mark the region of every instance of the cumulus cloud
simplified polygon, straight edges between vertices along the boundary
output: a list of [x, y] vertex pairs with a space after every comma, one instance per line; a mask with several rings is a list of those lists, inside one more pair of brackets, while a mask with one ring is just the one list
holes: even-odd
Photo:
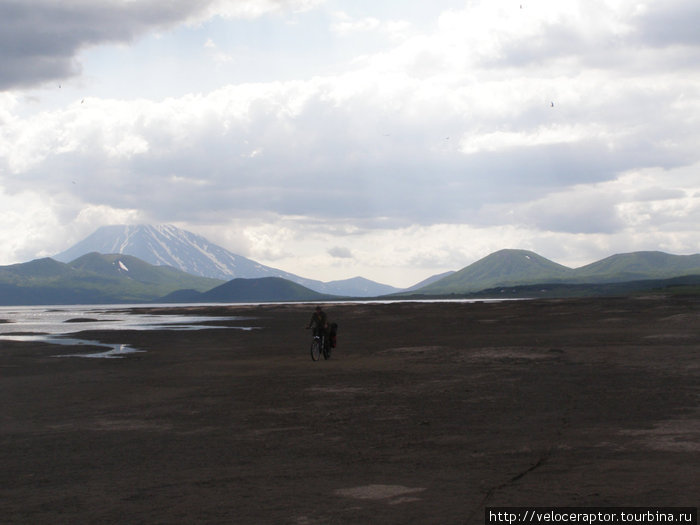
[[[300, 81], [233, 85], [205, 94], [155, 101], [92, 100], [4, 126], [3, 133], [8, 171], [22, 176], [7, 182], [19, 185], [41, 175], [47, 188], [57, 192], [69, 180], [89, 179], [92, 184], [76, 187], [90, 203], [152, 209], [153, 214], [178, 220], [233, 207], [240, 212], [258, 210], [286, 215], [303, 215], [310, 209], [320, 216], [355, 219], [389, 216], [402, 224], [469, 221], [484, 201], [516, 202], [582, 183], [612, 179], [621, 171], [653, 165], [670, 166], [679, 160], [679, 150], [692, 150], [690, 126], [674, 120], [686, 106], [656, 112], [653, 105], [683, 88], [677, 84], [659, 85], [654, 94], [640, 94], [638, 81], [611, 91], [600, 76], [551, 81], [559, 93], [554, 107], [537, 87], [550, 80], [535, 73], [519, 79], [517, 93], [508, 79], [471, 79], [460, 73], [457, 79], [407, 77], [396, 72], [380, 73], [373, 64], [340, 75]], [[659, 128], [674, 133], [678, 138], [672, 143], [654, 140]], [[569, 223], [574, 232], [578, 217], [573, 216]], [[657, 122], [642, 122], [653, 115]]]

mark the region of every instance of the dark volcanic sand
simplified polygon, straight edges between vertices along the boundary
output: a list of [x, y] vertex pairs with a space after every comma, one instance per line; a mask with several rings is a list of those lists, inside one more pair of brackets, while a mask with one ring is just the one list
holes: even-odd
[[303, 330], [313, 307], [306, 305], [237, 306], [193, 309], [205, 313], [255, 316], [257, 320], [230, 323], [262, 327], [255, 331], [227, 330], [84, 333], [86, 339], [128, 344], [146, 351], [120, 359], [55, 358], [51, 355], [96, 352], [91, 348], [0, 341], [0, 521], [4, 523], [63, 523], [426, 524], [483, 523], [484, 506], [696, 506], [700, 496], [700, 307], [700, 297], [543, 300], [505, 303], [329, 305], [326, 312], [339, 323], [339, 345], [330, 361], [311, 362], [308, 331]]

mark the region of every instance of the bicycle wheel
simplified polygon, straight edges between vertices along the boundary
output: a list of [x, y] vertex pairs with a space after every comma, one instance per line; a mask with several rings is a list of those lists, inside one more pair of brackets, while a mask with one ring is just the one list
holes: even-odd
[[326, 360], [330, 359], [331, 355], [331, 349], [330, 342], [325, 340], [323, 342], [323, 356], [325, 360]]
[[311, 357], [313, 361], [317, 361], [320, 358], [321, 348], [320, 342], [318, 338], [314, 338], [312, 341], [310, 349]]

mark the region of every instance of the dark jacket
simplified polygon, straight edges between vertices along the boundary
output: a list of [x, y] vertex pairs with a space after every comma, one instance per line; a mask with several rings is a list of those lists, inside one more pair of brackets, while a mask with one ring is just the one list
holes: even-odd
[[313, 327], [315, 334], [327, 331], [328, 325], [326, 313], [322, 311], [315, 311], [312, 316], [309, 322], [309, 327]]

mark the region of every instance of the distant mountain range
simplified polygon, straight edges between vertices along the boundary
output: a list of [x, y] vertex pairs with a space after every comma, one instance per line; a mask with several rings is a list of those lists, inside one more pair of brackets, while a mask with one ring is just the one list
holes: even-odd
[[0, 305], [77, 304], [107, 304], [179, 302], [245, 302], [329, 300], [337, 297], [316, 292], [291, 281], [275, 277], [248, 279], [237, 278], [227, 282], [216, 279], [194, 276], [168, 266], [155, 266], [129, 255], [89, 253], [69, 263], [62, 263], [49, 258], [39, 259], [26, 263], [0, 267]]
[[472, 293], [491, 288], [547, 283], [588, 284], [620, 283], [624, 282], [671, 278], [690, 275], [700, 275], [700, 254], [684, 256], [649, 251], [615, 255], [594, 263], [575, 269], [558, 264], [530, 251], [522, 250], [504, 249], [494, 253], [452, 274], [420, 288], [414, 292], [431, 295]]
[[[267, 267], [231, 253], [193, 234], [171, 227], [119, 227], [103, 227], [87, 239], [56, 257], [63, 259], [97, 244], [103, 249], [140, 252], [156, 264], [125, 253], [87, 253], [65, 262], [48, 258], [0, 267], [0, 305], [58, 304], [112, 304], [155, 302], [244, 302], [329, 300], [341, 298], [383, 297], [387, 298], [465, 296], [525, 297], [624, 294], [655, 289], [683, 289], [696, 293], [700, 280], [700, 254], [684, 256], [649, 251], [614, 255], [597, 262], [575, 269], [553, 262], [531, 251], [507, 249], [498, 251], [458, 271], [434, 276], [403, 291], [360, 278], [326, 283], [305, 279]], [[201, 272], [240, 274], [230, 278], [202, 277]], [[197, 268], [199, 275], [184, 271], [178, 267]], [[178, 269], [166, 264], [173, 261], [177, 263]], [[312, 282], [316, 288], [303, 284]]]
[[[171, 267], [152, 265], [130, 255], [89, 253], [65, 264], [48, 258], [13, 265], [0, 267], [0, 305], [166, 303], [305, 301], [333, 300], [352, 297], [319, 293], [292, 281], [278, 277], [237, 278], [227, 281], [191, 275]], [[656, 252], [643, 252], [617, 255], [575, 270], [556, 264], [534, 253], [520, 250], [501, 250], [463, 269], [401, 293], [381, 296], [385, 298], [467, 297], [549, 297], [627, 294], [643, 291], [660, 290], [700, 293], [700, 256], [677, 256]]]
[[359, 277], [339, 281], [323, 282], [298, 276], [281, 270], [266, 266], [231, 252], [209, 241], [203, 237], [171, 225], [111, 225], [101, 227], [88, 237], [66, 250], [54, 256], [57, 261], [70, 262], [83, 255], [94, 252], [106, 254], [124, 254], [131, 255], [151, 264], [171, 266], [189, 274], [228, 281], [235, 278], [252, 278], [278, 277], [292, 281], [322, 294], [341, 295], [360, 297], [370, 297], [398, 292], [400, 289]]

